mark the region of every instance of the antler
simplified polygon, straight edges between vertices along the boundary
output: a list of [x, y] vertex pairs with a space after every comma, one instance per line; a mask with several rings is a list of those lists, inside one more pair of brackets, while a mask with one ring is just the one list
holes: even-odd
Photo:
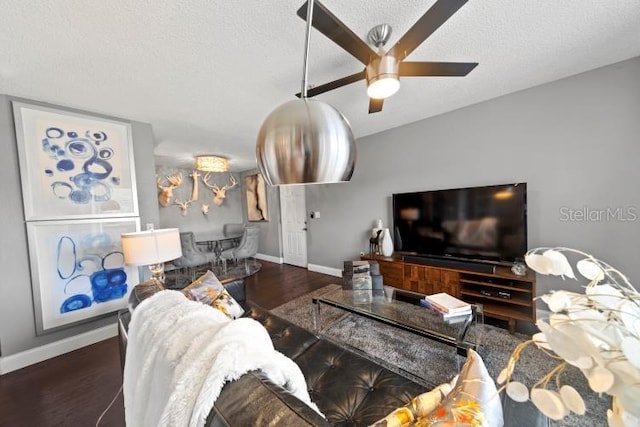
[[166, 190], [170, 188], [172, 189], [177, 187], [181, 185], [182, 181], [182, 173], [180, 173], [173, 175], [169, 176], [165, 176], [168, 182], [167, 186], [162, 184], [162, 180], [160, 177], [156, 176], [156, 183], [158, 188], [162, 190]]
[[235, 177], [232, 175], [230, 175], [230, 185], [225, 185], [223, 188], [225, 191], [236, 186], [237, 185], [237, 181]]
[[212, 173], [208, 172], [202, 178], [202, 183], [203, 181], [204, 185], [213, 190], [218, 188], [217, 185], [214, 184], [214, 185], [209, 184], [208, 180], [209, 180], [211, 174]]
[[182, 182], [183, 177], [181, 172], [179, 173], [171, 176], [167, 176], [167, 179], [174, 188], [180, 186]]

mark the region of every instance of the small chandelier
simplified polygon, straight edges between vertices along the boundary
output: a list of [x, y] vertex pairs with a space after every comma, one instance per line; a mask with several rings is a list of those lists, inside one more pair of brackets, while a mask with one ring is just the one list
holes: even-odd
[[208, 172], [224, 172], [228, 171], [228, 160], [222, 157], [211, 155], [202, 155], [196, 157], [196, 169], [201, 171]]

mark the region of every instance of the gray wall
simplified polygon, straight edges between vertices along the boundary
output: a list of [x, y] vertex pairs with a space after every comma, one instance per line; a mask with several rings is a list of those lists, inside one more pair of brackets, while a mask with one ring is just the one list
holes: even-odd
[[[249, 225], [260, 227], [260, 236], [258, 253], [271, 256], [278, 258], [282, 256], [281, 241], [281, 232], [280, 203], [278, 187], [272, 187], [267, 184], [267, 205], [269, 220], [268, 222], [251, 222]], [[248, 223], [248, 217], [246, 205], [246, 193], [244, 185], [244, 177], [250, 175], [258, 173], [258, 169], [254, 169], [245, 171], [241, 173], [242, 179], [242, 202], [243, 222]]]
[[[357, 140], [358, 156], [354, 177], [349, 184], [308, 186], [307, 191], [307, 210], [321, 211], [321, 219], [310, 221], [309, 244], [309, 262], [340, 269], [342, 260], [357, 257], [359, 252], [368, 250], [367, 234], [376, 218], [382, 218], [386, 227], [391, 224], [391, 197], [392, 193], [518, 182], [528, 182], [528, 227], [529, 247], [562, 245], [584, 250], [616, 266], [638, 284], [640, 277], [640, 166], [640, 57], [505, 96]], [[560, 210], [564, 207], [578, 209], [635, 208], [638, 218], [633, 222], [612, 220], [594, 221], [564, 221]], [[576, 282], [538, 278], [538, 294], [553, 288], [576, 288]]]
[[[41, 105], [48, 105], [27, 100], [0, 95], [0, 144], [4, 153], [0, 158], [0, 193], [2, 220], [0, 231], [2, 238], [2, 247], [0, 253], [0, 270], [3, 274], [3, 278], [0, 282], [0, 356], [6, 356], [110, 324], [115, 322], [115, 316], [102, 319], [42, 336], [36, 337], [26, 230], [23, 211], [17, 149], [11, 104], [11, 100], [29, 102]], [[151, 125], [132, 121], [138, 197], [141, 223], [158, 222], [158, 211], [155, 196], [154, 162], [153, 157], [154, 137]]]
[[[182, 231], [192, 231], [197, 237], [206, 233], [221, 233], [224, 223], [239, 223], [243, 222], [242, 205], [242, 188], [240, 174], [233, 174], [239, 184], [227, 191], [225, 200], [221, 206], [216, 206], [213, 202], [213, 192], [202, 183], [202, 179], [199, 180], [199, 194], [198, 201], [190, 205], [186, 216], [182, 216], [180, 208], [176, 205], [172, 205], [165, 207], [160, 206], [156, 196], [155, 203], [159, 208], [160, 228], [178, 228]], [[173, 190], [174, 200], [190, 200], [193, 186], [193, 180], [190, 176], [193, 170], [162, 167], [158, 166], [156, 170], [157, 175], [163, 178], [163, 182], [166, 182], [165, 176], [181, 172], [183, 176], [182, 185]], [[210, 185], [216, 184], [221, 187], [229, 183], [231, 173], [213, 173], [209, 180]], [[205, 216], [201, 210], [202, 203], [209, 204], [209, 214]], [[155, 189], [154, 194], [159, 192]]]

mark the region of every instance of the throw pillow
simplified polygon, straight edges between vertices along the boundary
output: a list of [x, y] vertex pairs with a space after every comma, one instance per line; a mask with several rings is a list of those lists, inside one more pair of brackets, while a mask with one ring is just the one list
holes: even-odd
[[495, 384], [489, 374], [480, 356], [474, 350], [468, 350], [467, 359], [458, 377], [450, 383], [442, 384], [430, 392], [425, 393], [412, 400], [409, 404], [396, 410], [383, 419], [375, 423], [372, 427], [500, 427], [504, 426], [502, 406]]
[[417, 420], [415, 426], [458, 426], [489, 427], [500, 427], [504, 426], [502, 406], [494, 381], [490, 376], [480, 356], [474, 350], [468, 350], [467, 360], [451, 393], [428, 415], [422, 419]]
[[443, 398], [449, 394], [458, 377], [456, 377], [449, 383], [445, 383], [438, 386], [432, 390], [424, 393], [412, 399], [409, 403], [402, 407], [395, 410], [384, 418], [374, 423], [371, 427], [400, 427], [410, 425], [416, 420], [427, 415], [431, 412], [439, 405]]
[[204, 304], [209, 305], [217, 309], [232, 319], [238, 318], [244, 313], [243, 309], [227, 291], [217, 278], [211, 271], [207, 272], [188, 286], [182, 291], [185, 296], [191, 300], [200, 302]]

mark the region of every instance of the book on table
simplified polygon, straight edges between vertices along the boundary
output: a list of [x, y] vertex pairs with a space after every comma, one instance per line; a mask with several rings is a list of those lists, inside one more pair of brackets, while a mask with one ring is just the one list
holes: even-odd
[[419, 301], [421, 306], [428, 308], [436, 312], [442, 316], [442, 318], [446, 320], [458, 318], [465, 318], [472, 313], [471, 306], [464, 310], [451, 312], [448, 312], [437, 306], [433, 304], [424, 298]]
[[470, 303], [465, 302], [446, 293], [436, 293], [438, 294], [429, 295], [425, 296], [425, 300], [429, 301], [433, 305], [439, 308], [448, 313], [461, 312], [467, 311], [471, 309]]
[[471, 305], [468, 303], [445, 293], [439, 293], [437, 294], [429, 295], [425, 296], [423, 300], [432, 308], [440, 312], [444, 315], [449, 317], [471, 313]]
[[443, 320], [446, 324], [453, 325], [457, 324], [462, 323], [468, 320], [472, 312], [468, 312], [463, 315], [447, 316], [443, 316]]

